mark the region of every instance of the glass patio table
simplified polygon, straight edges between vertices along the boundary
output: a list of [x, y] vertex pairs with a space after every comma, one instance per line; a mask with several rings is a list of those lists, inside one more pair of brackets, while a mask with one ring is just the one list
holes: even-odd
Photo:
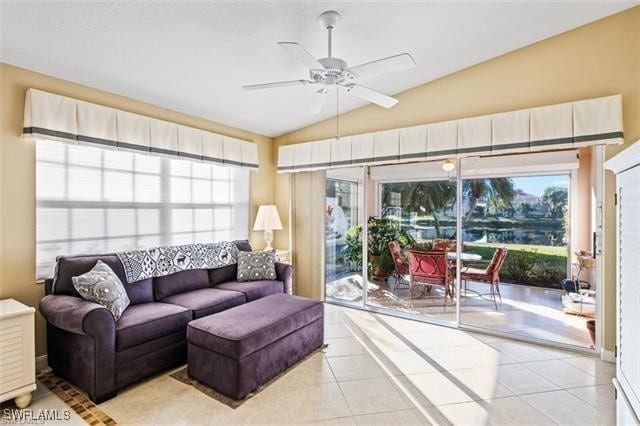
[[[481, 256], [477, 254], [469, 253], [462, 252], [461, 254], [460, 252], [460, 258], [462, 262], [478, 261], [483, 260]], [[449, 260], [456, 260], [457, 258], [457, 252], [453, 251], [455, 252], [447, 252], [447, 256]]]

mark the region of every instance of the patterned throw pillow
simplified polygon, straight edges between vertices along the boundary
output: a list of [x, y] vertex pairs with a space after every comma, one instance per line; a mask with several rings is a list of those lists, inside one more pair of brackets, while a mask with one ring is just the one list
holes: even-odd
[[276, 280], [275, 259], [275, 251], [260, 251], [252, 252], [238, 251], [237, 270], [237, 281], [242, 282], [265, 280]]
[[98, 260], [95, 266], [88, 272], [76, 277], [72, 277], [72, 281], [73, 285], [80, 295], [86, 300], [100, 304], [111, 311], [115, 319], [118, 320], [126, 308], [129, 306], [130, 302], [125, 289], [120, 279], [109, 266], [100, 260]]

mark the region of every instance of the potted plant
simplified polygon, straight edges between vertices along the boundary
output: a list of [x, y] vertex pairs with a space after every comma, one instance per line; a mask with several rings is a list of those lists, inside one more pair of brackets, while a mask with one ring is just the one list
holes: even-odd
[[[368, 251], [368, 273], [374, 277], [383, 279], [388, 277], [393, 271], [394, 265], [388, 245], [390, 241], [397, 240], [403, 248], [413, 247], [415, 241], [413, 237], [401, 228], [396, 220], [388, 218], [378, 218], [371, 216], [368, 220], [368, 235], [367, 239]], [[358, 225], [353, 227], [346, 232], [345, 241], [344, 255], [346, 259], [355, 263], [359, 266], [362, 264], [362, 226]]]

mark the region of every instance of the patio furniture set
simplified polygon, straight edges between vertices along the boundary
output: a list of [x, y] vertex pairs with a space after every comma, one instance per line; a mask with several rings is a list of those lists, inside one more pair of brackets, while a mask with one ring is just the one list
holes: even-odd
[[[455, 292], [454, 278], [456, 274], [457, 254], [454, 243], [446, 240], [434, 241], [430, 250], [418, 249], [410, 249], [406, 257], [398, 241], [389, 241], [389, 247], [394, 264], [395, 292], [403, 282], [408, 284], [410, 299], [416, 298], [416, 288], [422, 287], [421, 297], [425, 297], [425, 293], [430, 292], [433, 286], [438, 285], [444, 287], [444, 301], [446, 305], [447, 298], [453, 299]], [[490, 288], [488, 295], [495, 305], [496, 311], [501, 300], [499, 285], [499, 273], [506, 259], [507, 251], [506, 247], [499, 247], [495, 251], [491, 261], [486, 269], [472, 268], [465, 265], [461, 271], [461, 280], [464, 286], [464, 295], [467, 294], [466, 284], [467, 280], [489, 284]], [[479, 255], [468, 253], [460, 253], [460, 261], [465, 262], [482, 260]], [[485, 294], [475, 293], [480, 297], [486, 296]]]

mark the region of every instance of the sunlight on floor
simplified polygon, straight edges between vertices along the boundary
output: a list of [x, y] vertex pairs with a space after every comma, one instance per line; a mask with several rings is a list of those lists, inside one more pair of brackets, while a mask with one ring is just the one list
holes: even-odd
[[[487, 284], [468, 282], [468, 295], [461, 298], [461, 322], [473, 326], [524, 336], [541, 338], [556, 342], [589, 348], [592, 343], [586, 325], [587, 317], [569, 314], [563, 311], [561, 300], [563, 291], [559, 290], [505, 283], [501, 283], [502, 303], [498, 303], [498, 311], [488, 296], [478, 297], [475, 293], [487, 292]], [[396, 289], [391, 277], [388, 282], [376, 281], [369, 283], [367, 303], [372, 306], [391, 309], [408, 314], [418, 314], [427, 318], [448, 321], [455, 321], [455, 299], [444, 299], [443, 288], [435, 286], [424, 298], [410, 298], [406, 285]], [[327, 299], [339, 303], [362, 304], [362, 285], [360, 276], [352, 275], [327, 284]]]

